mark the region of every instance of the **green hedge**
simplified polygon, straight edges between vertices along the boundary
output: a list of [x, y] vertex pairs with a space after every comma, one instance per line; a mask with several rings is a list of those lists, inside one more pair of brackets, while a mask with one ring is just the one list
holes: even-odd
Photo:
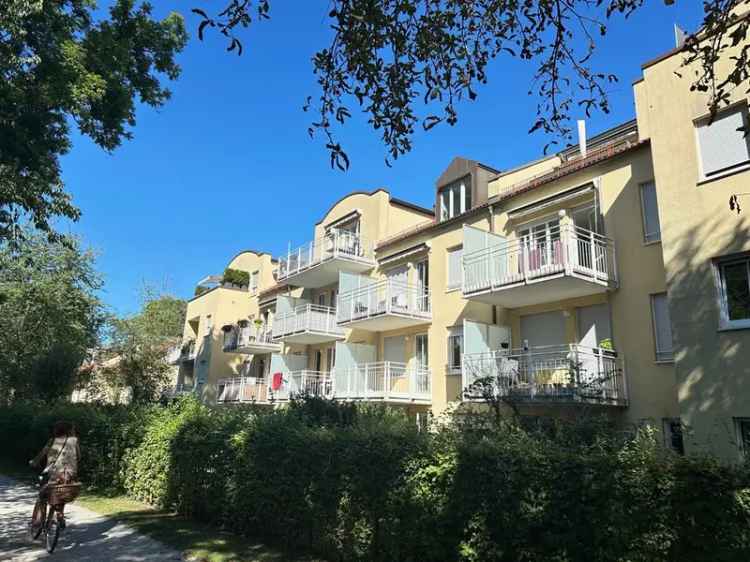
[[210, 408], [188, 398], [169, 406], [138, 409], [76, 405], [50, 409], [21, 404], [0, 411], [0, 443], [6, 453], [25, 460], [42, 444], [50, 422], [59, 417], [74, 420], [82, 430], [82, 474], [96, 485], [110, 481], [134, 497], [286, 547], [316, 552], [330, 560], [421, 561], [661, 561], [750, 560], [750, 479], [747, 466], [727, 467], [708, 457], [680, 457], [664, 451], [646, 429], [627, 438], [596, 418], [576, 424], [549, 423], [527, 427], [489, 424], [480, 416], [428, 433], [419, 433], [412, 421], [398, 411], [385, 408], [343, 405], [312, 399], [273, 412], [245, 407]]

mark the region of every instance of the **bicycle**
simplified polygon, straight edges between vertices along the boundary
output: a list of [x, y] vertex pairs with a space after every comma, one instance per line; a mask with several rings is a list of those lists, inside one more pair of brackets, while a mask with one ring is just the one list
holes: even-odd
[[73, 501], [80, 492], [80, 482], [70, 484], [50, 484], [46, 491], [47, 498], [43, 497], [41, 490], [35, 505], [29, 527], [29, 534], [33, 540], [37, 540], [42, 533], [44, 533], [45, 546], [48, 553], [52, 553], [57, 545], [61, 531], [67, 526], [63, 510], [64, 505]]

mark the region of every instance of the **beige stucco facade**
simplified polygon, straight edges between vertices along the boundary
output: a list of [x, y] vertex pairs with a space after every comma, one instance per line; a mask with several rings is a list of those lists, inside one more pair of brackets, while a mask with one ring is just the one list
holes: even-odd
[[[634, 85], [637, 119], [590, 138], [584, 155], [577, 146], [504, 172], [471, 160], [456, 158], [437, 176], [434, 211], [393, 198], [385, 189], [352, 193], [339, 200], [317, 221], [311, 217], [311, 240], [276, 258], [250, 251], [237, 255], [227, 267], [258, 273], [257, 290], [219, 286], [189, 302], [184, 339], [196, 341], [196, 357], [181, 364], [181, 382], [201, 382], [204, 397], [223, 402], [251, 400], [274, 404], [286, 386], [342, 399], [384, 401], [435, 416], [473, 401], [467, 391], [482, 364], [504, 385], [498, 392], [518, 397], [521, 412], [566, 417], [584, 410], [608, 413], [625, 427], [648, 423], [663, 432], [666, 445], [677, 446], [681, 426], [685, 451], [709, 450], [730, 461], [738, 459], [736, 420], [750, 418], [749, 355], [750, 331], [722, 321], [717, 259], [750, 251], [749, 215], [728, 212], [729, 196], [747, 191], [750, 163], [706, 180], [701, 165], [696, 127], [706, 115], [706, 100], [677, 75], [679, 52], [645, 65], [643, 78]], [[250, 323], [273, 335], [267, 343], [226, 348], [227, 329]], [[235, 385], [264, 384], [270, 391], [246, 393]], [[731, 104], [747, 104], [746, 98], [736, 92]], [[658, 308], [658, 302], [668, 302], [668, 311]]]
[[[683, 59], [680, 53], [673, 53], [644, 66], [642, 79], [634, 85], [639, 130], [642, 137], [650, 141], [659, 205], [663, 254], [674, 345], [674, 356], [680, 417], [688, 432], [685, 442], [687, 451], [709, 450], [727, 459], [738, 458], [737, 419], [750, 417], [750, 387], [747, 383], [750, 372], [750, 330], [726, 326], [721, 317], [721, 294], [717, 263], [724, 257], [750, 251], [750, 217], [745, 210], [740, 215], [729, 211], [728, 202], [731, 195], [749, 191], [750, 170], [746, 164], [710, 178], [704, 177], [696, 126], [708, 113], [708, 98], [706, 94], [689, 90], [692, 69], [680, 68]], [[728, 108], [747, 107], [746, 87], [732, 90]], [[717, 68], [720, 74], [728, 70], [733, 52], [727, 52]], [[741, 204], [750, 202], [746, 197]]]

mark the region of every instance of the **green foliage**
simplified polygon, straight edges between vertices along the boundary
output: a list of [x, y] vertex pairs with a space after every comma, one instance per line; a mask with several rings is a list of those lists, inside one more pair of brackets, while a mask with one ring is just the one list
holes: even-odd
[[106, 319], [103, 307], [96, 294], [103, 284], [95, 269], [93, 252], [81, 250], [77, 240], [72, 238], [53, 242], [28, 229], [16, 245], [0, 241], [0, 351], [0, 386], [3, 390], [0, 402], [28, 398], [51, 400], [70, 394], [75, 381], [77, 370], [89, 350], [97, 344], [100, 329]]
[[147, 291], [141, 311], [136, 315], [125, 318], [115, 318], [111, 320], [110, 344], [105, 354], [115, 359], [111, 364], [101, 369], [89, 386], [95, 386], [103, 380], [108, 388], [130, 388], [133, 402], [148, 402], [156, 400], [167, 382], [171, 368], [166, 361], [166, 353], [170, 346], [181, 337], [184, 325], [187, 303], [183, 300], [167, 295], [158, 295]]
[[247, 271], [239, 270], [231, 268], [226, 268], [223, 274], [222, 282], [236, 285], [244, 287], [249, 285], [249, 274]]
[[70, 124], [75, 123], [81, 133], [109, 152], [132, 136], [131, 128], [135, 125], [136, 101], [154, 107], [161, 107], [171, 94], [162, 84], [162, 78], [177, 79], [180, 69], [173, 58], [183, 49], [187, 39], [182, 17], [174, 13], [159, 21], [152, 19], [152, 6], [145, 2], [137, 6], [134, 0], [114, 0], [106, 17], [91, 0], [63, 0], [52, 2], [28, 0], [0, 0], [0, 106], [4, 109], [0, 123], [0, 238], [15, 238], [19, 218], [27, 216], [39, 230], [51, 232], [50, 220], [57, 215], [76, 220], [80, 213], [64, 190], [59, 158], [71, 149]]
[[[83, 473], [97, 482], [111, 481], [134, 497], [241, 534], [262, 538], [288, 548], [317, 552], [328, 560], [430, 562], [460, 561], [589, 562], [683, 562], [747, 560], [750, 553], [750, 466], [726, 466], [709, 457], [680, 457], [663, 449], [649, 428], [628, 437], [603, 418], [585, 418], [566, 423], [551, 420], [497, 423], [493, 416], [475, 415], [422, 434], [403, 411], [304, 398], [283, 409], [263, 410], [250, 407], [212, 408], [186, 397], [166, 407], [133, 408], [81, 405], [46, 408], [22, 403], [0, 410], [0, 446], [11, 456], [26, 459], [43, 443], [48, 425], [59, 416], [74, 420], [82, 430]], [[17, 440], [18, 431], [28, 433], [29, 439]]]
[[202, 286], [203, 285], [199, 285], [195, 287], [194, 293], [194, 297], [197, 297], [211, 290], [210, 287]]

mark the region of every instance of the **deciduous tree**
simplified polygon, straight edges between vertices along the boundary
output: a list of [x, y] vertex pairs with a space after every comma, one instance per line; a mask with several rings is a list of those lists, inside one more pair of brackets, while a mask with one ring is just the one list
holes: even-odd
[[81, 132], [107, 151], [114, 150], [125, 139], [131, 139], [135, 118], [136, 98], [145, 105], [160, 107], [170, 98], [170, 92], [162, 84], [164, 78], [175, 80], [181, 71], [174, 57], [185, 45], [187, 38], [182, 17], [174, 13], [160, 21], [154, 20], [150, 3], [135, 4], [135, 0], [115, 0], [106, 18], [96, 15], [96, 4], [90, 0], [0, 0], [0, 238], [17, 239], [20, 220], [30, 219], [39, 230], [52, 233], [51, 219], [56, 216], [77, 220], [80, 213], [65, 190], [61, 175], [59, 158], [71, 149], [70, 128], [74, 123]]

